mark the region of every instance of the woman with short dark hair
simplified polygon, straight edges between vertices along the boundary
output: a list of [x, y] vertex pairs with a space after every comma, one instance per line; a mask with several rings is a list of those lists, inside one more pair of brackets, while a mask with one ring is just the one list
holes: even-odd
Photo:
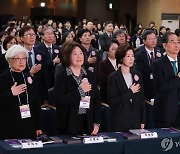
[[57, 117], [57, 130], [58, 134], [71, 134], [75, 135], [80, 134], [90, 134], [94, 135], [98, 133], [100, 124], [100, 102], [98, 89], [94, 78], [93, 73], [83, 68], [85, 58], [85, 54], [83, 52], [83, 47], [79, 44], [73, 41], [69, 41], [63, 44], [62, 51], [62, 57], [61, 61], [64, 68], [57, 75], [55, 80], [54, 91], [54, 97], [56, 105]]
[[[18, 44], [16, 37], [9, 35], [4, 39], [3, 43], [3, 47], [6, 52], [11, 46], [12, 46], [16, 44]], [[5, 54], [1, 54], [3, 55], [0, 55], [0, 74], [6, 71], [9, 67], [9, 65], [5, 58]]]
[[137, 71], [132, 69], [132, 68], [134, 64], [134, 50], [131, 46], [125, 45], [121, 45], [123, 46], [119, 46], [117, 50], [115, 55], [117, 63], [121, 65], [118, 70], [110, 75], [108, 79], [108, 98], [110, 113], [110, 120], [109, 127], [110, 131], [128, 131], [129, 129], [133, 129], [144, 128], [145, 124], [145, 110], [144, 95], [143, 90], [142, 79], [140, 73]]

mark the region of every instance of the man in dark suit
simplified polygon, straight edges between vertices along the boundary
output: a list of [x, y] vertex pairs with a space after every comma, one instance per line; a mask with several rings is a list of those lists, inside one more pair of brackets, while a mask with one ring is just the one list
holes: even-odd
[[99, 35], [99, 43], [100, 49], [99, 47], [100, 53], [100, 59], [104, 60], [106, 58], [103, 58], [103, 52], [106, 52], [107, 51], [106, 47], [109, 42], [112, 38], [113, 31], [114, 29], [113, 22], [111, 21], [106, 21], [105, 24], [105, 32], [103, 34]]
[[162, 54], [159, 48], [157, 46], [156, 48], [157, 42], [156, 36], [154, 31], [150, 30], [147, 30], [142, 34], [144, 46], [142, 46], [140, 51], [136, 54], [136, 66], [137, 70], [141, 72], [143, 80], [144, 89], [145, 93], [145, 98], [148, 102], [149, 101], [152, 99], [154, 99], [154, 90], [153, 81], [152, 66], [155, 61], [161, 57], [162, 57]]
[[[144, 45], [140, 47], [141, 49], [136, 55], [136, 67], [137, 69], [142, 75], [144, 90], [145, 98], [146, 102], [150, 102], [150, 104], [153, 98], [154, 100], [154, 90], [153, 79], [152, 66], [154, 62], [158, 59], [163, 56], [160, 50], [160, 48], [156, 47], [157, 43], [157, 40], [155, 32], [151, 30], [147, 30], [143, 33], [142, 37]], [[152, 110], [149, 106], [149, 104], [145, 104], [147, 105], [147, 119], [146, 126], [147, 128], [151, 128], [153, 127], [152, 111]]]
[[84, 52], [86, 56], [85, 63], [85, 68], [86, 68], [92, 72], [94, 73], [95, 77], [96, 81], [97, 80], [98, 72], [99, 56], [99, 51], [91, 46], [91, 40], [92, 40], [91, 36], [91, 32], [87, 29], [82, 29], [80, 30], [79, 30], [77, 34], [78, 40], [78, 41], [84, 48]]
[[47, 80], [47, 76], [45, 63], [44, 54], [40, 51], [36, 50], [38, 49], [33, 48], [34, 44], [35, 44], [36, 36], [35, 32], [33, 27], [29, 26], [24, 26], [24, 27], [20, 29], [19, 34], [21, 41], [22, 39], [23, 45], [28, 52], [29, 56], [29, 57], [27, 60], [27, 64], [25, 70], [25, 71], [30, 72], [30, 75], [35, 77], [35, 80], [36, 78], [38, 84], [38, 88], [41, 100], [41, 104], [47, 104], [48, 97]]
[[41, 43], [37, 46], [36, 47], [37, 50], [39, 50], [44, 53], [45, 57], [45, 61], [47, 70], [47, 79], [48, 89], [52, 89], [50, 88], [54, 87], [55, 68], [56, 65], [60, 63], [60, 48], [56, 45], [53, 44], [54, 35], [52, 27], [48, 26], [50, 27], [45, 27], [43, 30], [43, 34], [42, 38], [44, 42], [45, 43]]
[[71, 30], [71, 25], [70, 21], [67, 20], [64, 25], [66, 26], [62, 29], [62, 34], [64, 34], [69, 31]]
[[167, 32], [169, 33], [164, 34], [163, 39], [162, 37], [163, 46], [167, 54], [167, 55], [163, 57], [154, 64], [153, 69], [155, 87], [156, 93], [154, 107], [154, 115], [155, 125], [157, 128], [162, 127], [176, 127], [180, 128], [180, 59], [178, 58], [178, 54], [180, 50], [180, 43], [177, 36], [173, 33], [171, 32]]

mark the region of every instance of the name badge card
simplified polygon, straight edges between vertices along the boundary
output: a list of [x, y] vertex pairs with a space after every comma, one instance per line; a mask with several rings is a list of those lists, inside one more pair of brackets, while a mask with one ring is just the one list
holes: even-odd
[[86, 96], [82, 98], [80, 102], [80, 106], [78, 107], [83, 108], [84, 108], [88, 109], [90, 106], [90, 96]]
[[150, 77], [150, 79], [153, 79], [153, 74], [151, 72]]
[[20, 108], [21, 117], [22, 119], [31, 117], [30, 108], [29, 109], [29, 104], [25, 105], [21, 105]]

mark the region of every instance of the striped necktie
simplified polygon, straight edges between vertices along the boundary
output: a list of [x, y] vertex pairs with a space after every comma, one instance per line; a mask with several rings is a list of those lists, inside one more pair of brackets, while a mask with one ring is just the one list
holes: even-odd
[[178, 74], [178, 69], [177, 71], [176, 62], [178, 61], [171, 61], [173, 68], [173, 69], [175, 76]]

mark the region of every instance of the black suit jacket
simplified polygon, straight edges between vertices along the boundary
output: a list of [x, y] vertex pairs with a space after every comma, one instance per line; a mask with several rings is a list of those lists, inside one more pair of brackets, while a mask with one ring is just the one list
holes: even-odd
[[[135, 65], [137, 70], [141, 73], [143, 81], [145, 97], [146, 100], [154, 99], [154, 90], [153, 79], [150, 79], [150, 75], [152, 74], [152, 65], [154, 64], [151, 64], [149, 55], [148, 54], [146, 50], [145, 51], [145, 46], [141, 47], [141, 50], [137, 53], [135, 57], [136, 65]], [[163, 56], [160, 49], [161, 48], [155, 47], [154, 51], [155, 53], [155, 60], [157, 60]]]
[[[90, 47], [88, 51], [84, 48], [85, 57], [86, 57], [84, 64], [85, 68], [91, 70], [89, 71], [93, 71], [96, 81], [99, 81], [97, 80], [98, 78], [98, 72], [99, 58], [99, 51], [96, 49], [92, 47]], [[92, 64], [90, 64], [87, 60], [89, 56], [91, 56], [92, 51], [95, 52], [96, 62]]]
[[45, 61], [45, 63], [47, 71], [47, 82], [48, 88], [52, 88], [54, 85], [55, 68], [55, 64], [53, 62], [54, 59], [57, 55], [60, 59], [61, 55], [60, 57], [61, 54], [60, 53], [60, 48], [56, 45], [52, 45], [52, 49], [53, 53], [52, 54], [52, 59], [49, 53], [47, 48], [46, 48], [45, 44], [41, 43], [37, 46], [36, 45], [36, 49], [44, 53]]
[[101, 100], [101, 102], [109, 104], [107, 100], [107, 81], [108, 77], [111, 73], [115, 71], [115, 70], [109, 59], [108, 58], [103, 61], [99, 63], [99, 69], [98, 74], [99, 80], [98, 78], [100, 88]]
[[[40, 51], [34, 48], [34, 54], [35, 54], [34, 58], [35, 64], [41, 64], [41, 70], [39, 71], [35, 74], [34, 75], [35, 80], [37, 80], [38, 87], [41, 101], [42, 104], [44, 100], [48, 100], [48, 92], [47, 77], [47, 70], [45, 61], [45, 57], [44, 53], [43, 53]], [[25, 70], [25, 71], [29, 72], [30, 70], [28, 65], [27, 63]]]
[[140, 92], [136, 93], [133, 94], [133, 93], [127, 86], [124, 78], [122, 74], [120, 69], [111, 74], [108, 79], [108, 98], [110, 113], [110, 118], [109, 127], [110, 131], [127, 131], [130, 129], [140, 128], [141, 124], [145, 124], [145, 107], [143, 89], [142, 79], [140, 74], [138, 71], [132, 70], [131, 72], [133, 80], [133, 83], [140, 84], [141, 87]]
[[9, 67], [9, 65], [5, 58], [5, 54], [0, 54], [0, 74], [5, 72]]
[[[71, 74], [67, 76], [66, 70], [64, 68], [57, 76], [55, 81], [54, 92], [54, 97], [56, 105], [57, 117], [58, 132], [61, 134], [77, 134], [77, 132], [76, 128], [79, 127], [75, 124], [77, 124], [78, 112], [81, 98], [79, 92], [77, 83]], [[87, 111], [87, 124], [86, 122], [87, 133], [91, 133], [92, 132], [94, 123], [100, 124], [100, 101], [99, 94], [95, 80], [93, 75], [91, 71], [87, 71], [87, 76], [83, 76], [83, 78], [86, 77], [91, 84], [92, 85], [92, 89], [89, 94], [91, 97], [90, 103], [90, 107]]]
[[[39, 95], [37, 89], [37, 85], [36, 81], [32, 78], [32, 83], [31, 85], [26, 78], [30, 77], [28, 72], [24, 73], [25, 79], [27, 84], [27, 88], [29, 99], [29, 103], [31, 115], [31, 118], [29, 118], [21, 119], [19, 105], [18, 97], [13, 95], [11, 91], [11, 87], [13, 86], [14, 82], [13, 82], [11, 74], [9, 70], [6, 71], [6, 72], [0, 75], [0, 101], [1, 99], [0, 108], [0, 125], [1, 123], [0, 132], [0, 139], [15, 138], [30, 138], [35, 137], [35, 131], [41, 129], [41, 112]], [[27, 102], [23, 102], [24, 105]]]
[[[154, 77], [155, 89], [156, 93], [154, 107], [154, 116], [155, 120], [162, 122], [173, 122], [175, 119], [178, 113], [179, 108], [180, 96], [180, 79], [179, 77], [174, 75], [174, 73], [172, 65], [167, 56], [165, 56], [155, 63], [153, 69]], [[180, 60], [178, 57], [178, 72], [180, 72]]]
[[107, 51], [107, 45], [110, 41], [112, 38], [113, 37], [109, 37], [107, 33], [102, 33], [104, 34], [99, 35], [99, 45], [101, 46], [100, 55], [100, 59], [102, 59], [103, 53], [105, 51]]

